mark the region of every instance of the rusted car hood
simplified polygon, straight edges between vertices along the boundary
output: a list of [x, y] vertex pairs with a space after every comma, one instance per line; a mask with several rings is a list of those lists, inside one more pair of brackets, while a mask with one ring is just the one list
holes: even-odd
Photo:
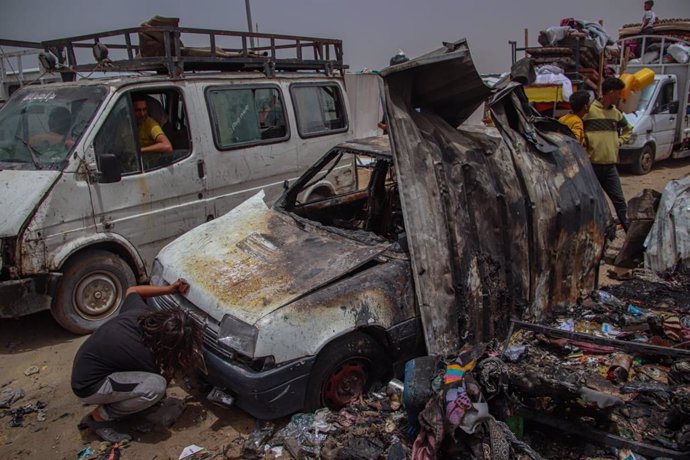
[[30, 216], [41, 201], [45, 194], [52, 186], [60, 175], [60, 171], [33, 171], [11, 170], [0, 170], [0, 209], [2, 209], [2, 217], [0, 221], [0, 237], [12, 237], [17, 235], [26, 220]]
[[269, 313], [345, 275], [371, 260], [388, 248], [390, 243], [365, 244], [323, 230], [300, 224], [289, 216], [268, 208], [264, 203], [262, 191], [223, 216], [191, 230], [164, 248], [157, 257], [164, 267], [163, 279], [171, 283], [183, 273], [191, 288], [186, 297], [218, 321], [227, 314], [252, 325]]
[[458, 126], [491, 95], [474, 67], [466, 40], [459, 40], [429, 54], [383, 70], [386, 110], [393, 154], [396, 161], [403, 214], [407, 231], [417, 298], [429, 354], [453, 354], [463, 343], [506, 337], [510, 317], [537, 321], [557, 305], [574, 304], [580, 296], [595, 287], [597, 270], [605, 245], [605, 235], [611, 219], [607, 203], [582, 146], [557, 121], [537, 118], [519, 85], [509, 82], [491, 100], [491, 113], [496, 128], [478, 127], [474, 130]]

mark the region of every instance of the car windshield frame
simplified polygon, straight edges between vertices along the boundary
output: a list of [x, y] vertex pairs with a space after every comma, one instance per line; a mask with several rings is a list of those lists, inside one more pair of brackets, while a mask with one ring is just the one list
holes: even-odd
[[106, 99], [108, 92], [106, 85], [59, 86], [61, 87], [47, 86], [28, 86], [21, 89], [0, 109], [0, 169], [43, 170], [61, 170], [65, 167], [70, 154], [79, 142], [98, 110]]

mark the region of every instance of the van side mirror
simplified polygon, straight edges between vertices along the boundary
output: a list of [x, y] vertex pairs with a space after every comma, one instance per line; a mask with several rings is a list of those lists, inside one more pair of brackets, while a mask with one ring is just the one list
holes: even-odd
[[672, 101], [672, 102], [668, 104], [668, 109], [670, 114], [677, 114], [679, 109], [679, 102], [677, 99], [676, 101]]
[[99, 179], [99, 183], [113, 183], [121, 181], [122, 171], [122, 166], [118, 157], [114, 154], [102, 154], [98, 156], [100, 173]]

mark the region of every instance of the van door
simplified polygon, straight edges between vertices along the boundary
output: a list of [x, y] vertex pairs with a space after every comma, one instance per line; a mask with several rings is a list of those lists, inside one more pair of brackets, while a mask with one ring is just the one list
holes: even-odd
[[299, 176], [296, 140], [291, 138], [290, 126], [286, 112], [285, 98], [279, 85], [267, 83], [250, 83], [229, 85], [214, 85], [206, 88], [205, 97], [208, 107], [211, 130], [216, 152], [208, 156], [209, 191], [211, 215], [219, 217], [264, 188], [267, 203], [271, 203], [282, 194], [284, 180]]
[[[123, 94], [115, 104], [95, 137], [93, 147], [100, 170], [100, 160], [104, 154], [114, 154], [119, 160], [122, 170], [122, 179], [117, 183], [91, 183], [93, 208], [98, 231], [119, 234], [135, 246], [144, 260], [147, 270], [158, 251], [163, 245], [192, 228], [206, 221], [207, 214], [204, 203], [205, 187], [205, 171], [203, 159], [192, 145], [189, 130], [187, 110], [183, 94], [178, 88], [170, 87], [133, 91]], [[151, 144], [166, 139], [170, 144], [173, 151], [143, 152], [151, 149]], [[136, 120], [142, 113], [135, 114], [134, 107], [145, 107], [147, 114], [140, 123]]]
[[675, 138], [677, 122], [677, 114], [670, 113], [670, 104], [677, 99], [675, 90], [676, 86], [672, 80], [663, 82], [657, 95], [657, 98], [652, 110], [652, 116], [654, 135], [657, 141], [655, 160], [665, 159], [671, 155]]

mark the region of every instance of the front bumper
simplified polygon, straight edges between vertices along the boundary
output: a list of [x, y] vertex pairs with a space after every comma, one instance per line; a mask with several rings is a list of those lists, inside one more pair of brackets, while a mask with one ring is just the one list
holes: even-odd
[[48, 274], [14, 280], [7, 280], [0, 282], [0, 319], [11, 318], [15, 318], [40, 311], [50, 309], [52, 301], [58, 282], [62, 275], [59, 273], [50, 273]]
[[201, 377], [206, 381], [234, 398], [234, 404], [256, 418], [266, 420], [276, 419], [303, 409], [310, 372], [316, 358], [312, 356], [306, 357], [267, 370], [257, 371], [235, 359], [231, 353], [218, 344], [217, 330], [205, 323], [203, 312], [183, 298], [176, 296], [159, 296], [148, 299], [149, 305], [157, 310], [168, 310], [180, 308], [191, 313], [193, 318], [197, 318], [198, 323], [204, 330], [204, 357], [207, 373]]
[[628, 147], [619, 149], [619, 164], [632, 164], [636, 161], [644, 146], [640, 147]]
[[266, 420], [277, 419], [303, 409], [310, 372], [315, 361], [315, 357], [306, 357], [267, 371], [254, 371], [243, 366], [238, 363], [219, 356], [210, 351], [205, 349], [204, 354], [205, 362], [208, 374], [203, 378], [213, 385], [223, 390], [235, 398], [235, 404], [255, 418]]

